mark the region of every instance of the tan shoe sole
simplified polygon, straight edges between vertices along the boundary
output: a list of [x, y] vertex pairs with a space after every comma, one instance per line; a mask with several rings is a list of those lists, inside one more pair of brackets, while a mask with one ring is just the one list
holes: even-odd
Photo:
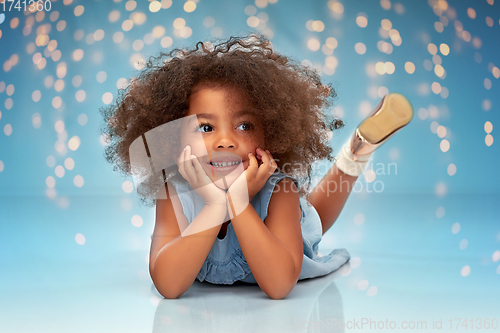
[[370, 116], [361, 123], [358, 128], [359, 134], [368, 142], [372, 144], [379, 144], [400, 129], [408, 124], [411, 120], [413, 116], [413, 107], [406, 97], [398, 93], [391, 93], [386, 95], [379, 105], [374, 111], [373, 115]]

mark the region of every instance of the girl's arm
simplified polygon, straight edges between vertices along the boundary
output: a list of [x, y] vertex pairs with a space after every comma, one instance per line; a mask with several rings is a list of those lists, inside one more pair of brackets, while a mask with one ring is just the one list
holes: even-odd
[[[167, 298], [176, 298], [186, 292], [193, 283], [212, 247], [227, 213], [227, 207], [216, 205], [206, 205], [194, 220], [189, 225], [183, 213], [181, 204], [173, 187], [168, 185], [168, 199], [158, 199], [156, 206], [156, 222], [150, 252], [150, 273], [155, 286], [161, 295]], [[196, 232], [187, 236], [181, 235], [180, 227], [186, 231], [190, 228], [197, 230], [203, 230], [203, 225], [209, 222], [215, 226], [200, 232]]]
[[302, 268], [303, 252], [302, 234], [300, 224], [301, 214], [298, 191], [295, 185], [291, 179], [285, 178], [276, 185], [268, 207], [268, 215], [264, 223], [250, 203], [239, 215], [230, 220], [248, 264], [257, 282], [263, 291], [270, 297], [274, 299], [281, 299], [289, 294], [297, 282]]

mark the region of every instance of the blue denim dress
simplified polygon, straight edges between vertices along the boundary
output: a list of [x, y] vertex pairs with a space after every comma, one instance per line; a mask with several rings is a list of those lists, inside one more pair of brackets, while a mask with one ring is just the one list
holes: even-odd
[[[217, 237], [210, 251], [197, 276], [198, 281], [205, 281], [216, 284], [232, 284], [236, 281], [241, 281], [249, 283], [257, 283], [247, 263], [231, 223], [228, 223], [226, 236], [222, 240]], [[302, 212], [300, 223], [302, 232], [304, 257], [299, 280], [326, 275], [336, 270], [350, 259], [350, 255], [346, 249], [336, 249], [327, 255], [318, 256], [318, 246], [322, 236], [322, 227], [320, 218], [314, 207], [305, 198], [300, 198], [300, 205]], [[204, 206], [204, 201], [192, 188], [186, 181], [172, 181], [182, 206], [183, 211], [189, 223], [191, 223]], [[251, 203], [263, 222], [267, 216], [270, 199], [274, 188], [279, 181], [286, 177], [290, 177], [298, 188], [298, 180], [282, 173], [275, 172], [268, 180], [262, 189], [254, 196]]]

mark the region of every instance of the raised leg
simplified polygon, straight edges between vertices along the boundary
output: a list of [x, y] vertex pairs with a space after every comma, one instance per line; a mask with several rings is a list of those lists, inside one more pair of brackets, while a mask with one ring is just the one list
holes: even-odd
[[322, 222], [322, 234], [324, 234], [333, 224], [341, 212], [358, 177], [356, 176], [351, 176], [339, 170], [336, 164], [334, 164], [323, 178], [314, 188], [308, 196], [307, 199], [315, 208], [319, 215]]
[[388, 140], [394, 134], [409, 123], [413, 116], [413, 108], [407, 98], [397, 93], [390, 93], [384, 97], [378, 105], [358, 127], [349, 141], [342, 148], [336, 159], [336, 162], [333, 166], [309, 195], [307, 199], [316, 209], [321, 219], [323, 235], [331, 227], [341, 212], [358, 177], [363, 171], [370, 158], [372, 152]]

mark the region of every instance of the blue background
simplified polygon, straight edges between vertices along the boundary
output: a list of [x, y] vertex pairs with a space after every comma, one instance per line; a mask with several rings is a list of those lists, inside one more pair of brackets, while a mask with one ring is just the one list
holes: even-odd
[[[198, 1], [193, 12], [184, 11], [184, 1], [164, 2], [162, 10], [151, 12], [150, 1], [140, 0], [131, 11], [133, 1], [52, 1], [50, 11], [30, 14], [0, 6], [0, 190], [0, 332], [83, 331], [162, 331], [156, 323], [172, 323], [159, 317], [162, 302], [151, 286], [148, 270], [148, 252], [154, 224], [154, 209], [142, 206], [128, 179], [112, 171], [103, 156], [105, 141], [99, 131], [101, 120], [98, 110], [109, 101], [102, 97], [108, 92], [117, 97], [117, 80], [138, 75], [132, 59], [145, 59], [161, 50], [190, 46], [197, 42], [256, 32], [267, 34], [276, 50], [320, 71], [325, 83], [332, 83], [339, 94], [333, 112], [344, 120], [347, 126], [333, 134], [331, 145], [337, 152], [369, 110], [377, 104], [384, 91], [399, 92], [410, 98], [416, 113], [412, 122], [374, 154], [372, 165], [376, 179], [362, 178], [335, 225], [325, 235], [319, 250], [325, 253], [334, 248], [346, 247], [352, 255], [351, 263], [332, 275], [344, 302], [341, 308], [346, 318], [366, 316], [382, 319], [444, 318], [497, 318], [500, 274], [499, 171], [500, 152], [496, 134], [500, 123], [499, 59], [500, 3], [492, 0], [462, 1], [282, 1]], [[46, 43], [35, 43], [45, 26], [49, 40], [55, 40], [62, 56], [54, 62]], [[399, 46], [385, 36], [381, 23], [386, 18], [403, 39]], [[124, 32], [122, 22], [143, 12], [145, 21]], [[377, 63], [393, 62], [394, 74], [379, 74], [375, 69]], [[138, 45], [159, 25], [165, 32], [139, 49]], [[55, 171], [69, 157], [75, 162], [60, 178]], [[65, 82], [62, 91], [44, 83], [48, 77]], [[338, 44], [331, 54], [324, 46], [328, 37], [334, 37]], [[182, 18], [191, 31], [173, 28], [174, 19]], [[391, 44], [392, 53], [382, 53], [376, 45], [381, 41]], [[317, 163], [316, 182], [331, 164]], [[47, 64], [40, 69], [32, 58], [39, 51]], [[446, 76], [437, 77], [433, 67], [441, 60]], [[331, 55], [339, 62], [334, 71], [324, 65]], [[68, 149], [68, 141], [76, 136], [81, 142], [76, 150]], [[325, 28], [313, 31], [309, 21], [321, 21]], [[437, 45], [440, 60], [429, 51], [429, 43]], [[260, 26], [249, 27], [250, 15], [259, 18]], [[361, 27], [356, 20], [359, 15], [367, 17], [367, 27]], [[356, 53], [355, 44], [364, 43], [367, 53]], [[168, 36], [174, 44], [165, 49], [161, 40]], [[57, 66], [64, 63], [66, 75], [58, 77]], [[447, 89], [440, 93], [431, 89], [434, 82]], [[124, 34], [123, 41], [116, 43], [113, 37], [118, 31]], [[439, 51], [441, 43], [450, 47], [448, 56]], [[74, 50], [83, 50], [83, 59], [75, 61]], [[415, 65], [412, 75], [404, 69], [408, 61]], [[397, 163], [397, 172], [387, 173], [389, 163]], [[63, 99], [60, 108], [52, 106], [55, 96]], [[83, 187], [74, 185], [77, 174], [84, 179]], [[79, 90], [85, 91], [85, 99], [79, 102], [76, 97]], [[55, 128], [57, 120], [65, 124], [61, 134]], [[484, 127], [490, 121], [493, 144]], [[440, 149], [443, 139], [450, 143], [447, 152]], [[320, 49], [310, 48], [312, 39], [319, 41]], [[104, 31], [104, 38], [95, 40], [97, 29]], [[97, 73], [105, 71], [106, 79], [99, 83]], [[114, 10], [120, 15], [114, 23], [109, 18]], [[81, 76], [81, 86], [73, 85], [74, 76]], [[64, 19], [66, 27], [59, 32], [57, 24]], [[286, 310], [280, 309], [275, 318], [284, 318]], [[84, 6], [83, 14], [76, 17], [77, 6]], [[32, 96], [36, 90], [42, 95], [38, 102]], [[451, 163], [456, 167], [456, 173], [448, 172]], [[55, 149], [58, 139], [63, 151]], [[217, 294], [229, 289], [215, 288]]]

